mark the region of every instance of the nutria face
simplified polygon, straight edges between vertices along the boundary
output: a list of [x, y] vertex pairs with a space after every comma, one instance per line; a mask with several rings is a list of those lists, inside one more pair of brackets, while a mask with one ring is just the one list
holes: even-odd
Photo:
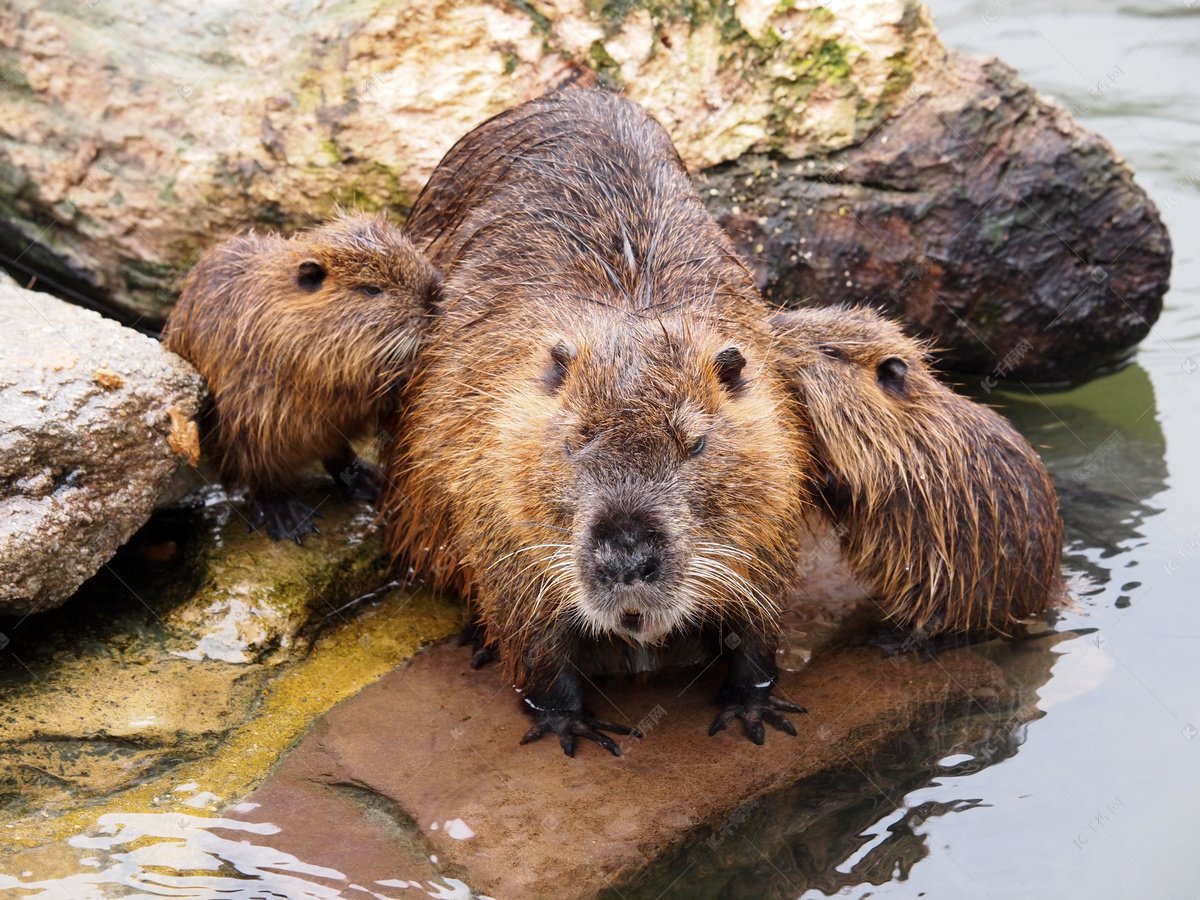
[[[761, 509], [790, 509], [788, 490], [797, 492], [792, 433], [778, 423], [776, 385], [765, 381], [760, 361], [746, 358], [740, 345], [713, 335], [694, 335], [656, 321], [618, 327], [585, 328], [573, 333], [549, 334], [530, 362], [529, 387], [543, 399], [536, 405], [521, 401], [512, 434], [526, 446], [511, 448], [514, 458], [537, 459], [521, 485], [530, 517], [552, 511], [558, 537], [548, 567], [564, 612], [588, 635], [612, 634], [646, 644], [729, 604], [769, 611], [775, 605], [758, 586], [764, 581], [756, 569], [757, 547], [765, 540]], [[526, 417], [540, 407], [539, 422]]]
[[833, 308], [782, 313], [772, 319], [780, 343], [777, 353], [784, 376], [791, 379], [812, 429], [821, 485], [832, 518], [844, 526], [843, 549], [856, 576], [872, 588], [883, 607], [894, 621], [931, 632], [1006, 631], [1022, 616], [1041, 611], [1060, 591], [1061, 524], [1051, 477], [1029, 444], [996, 412], [960, 396], [935, 379], [925, 361], [924, 345], [905, 336], [897, 325], [868, 310]]
[[841, 481], [856, 491], [884, 490], [884, 481], [899, 477], [914, 463], [905, 457], [907, 446], [902, 436], [924, 426], [924, 414], [953, 398], [928, 372], [923, 344], [908, 337], [893, 323], [870, 311], [829, 308], [779, 314], [772, 319], [782, 345], [790, 355], [788, 377], [792, 379], [812, 420], [820, 460]]
[[[319, 228], [301, 234], [288, 243], [287, 265], [294, 290], [280, 304], [283, 311], [305, 317], [304, 333], [315, 335], [319, 341], [371, 355], [376, 372], [385, 372], [412, 358], [437, 299], [440, 279], [434, 268], [413, 246], [410, 241], [382, 218], [343, 216]], [[337, 365], [337, 360], [329, 359], [326, 364]]]

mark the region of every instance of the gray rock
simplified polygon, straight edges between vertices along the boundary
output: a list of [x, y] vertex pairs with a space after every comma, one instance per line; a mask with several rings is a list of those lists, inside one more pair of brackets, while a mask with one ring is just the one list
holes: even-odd
[[51, 296], [0, 284], [0, 615], [23, 615], [59, 606], [145, 522], [178, 465], [167, 440], [172, 426], [168, 410], [174, 406], [188, 419], [195, 417], [205, 392], [203, 380], [191, 366], [146, 336]]

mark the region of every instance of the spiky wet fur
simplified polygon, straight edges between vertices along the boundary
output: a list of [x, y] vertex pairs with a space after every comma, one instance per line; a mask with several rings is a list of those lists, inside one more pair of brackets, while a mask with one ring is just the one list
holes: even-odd
[[[664, 130], [638, 107], [605, 93], [573, 90], [549, 96], [493, 118], [454, 146], [419, 197], [407, 232], [444, 273], [444, 303], [405, 396], [409, 400], [389, 473], [390, 551], [437, 585], [470, 594], [509, 674], [520, 682], [535, 659], [567, 652], [571, 640], [629, 641], [643, 653], [670, 641], [670, 635], [703, 624], [772, 636], [799, 546], [795, 524], [806, 507], [803, 479], [808, 450], [790, 392], [771, 365], [768, 315], [745, 268], [697, 196]], [[678, 545], [678, 603], [647, 627], [642, 651], [602, 611], [588, 607], [577, 543], [592, 484], [618, 488], [625, 473], [642, 485], [652, 483]], [[732, 392], [719, 383], [713, 355], [734, 344], [745, 354], [744, 388]], [[549, 350], [560, 341], [577, 353], [559, 386]], [[699, 434], [708, 433], [704, 453], [687, 456]]]
[[[245, 485], [257, 496], [293, 490], [303, 466], [337, 457], [351, 441], [364, 435], [389, 402], [390, 389], [419, 345], [438, 280], [435, 270], [413, 247], [410, 241], [382, 218], [346, 213], [329, 223], [289, 238], [249, 234], [226, 241], [211, 249], [193, 268], [164, 332], [166, 346], [194, 364], [207, 381], [213, 403], [205, 422], [201, 453], [215, 460], [225, 486]], [[306, 290], [298, 285], [299, 266], [306, 262], [321, 264], [327, 273], [318, 290]], [[378, 296], [365, 296], [359, 288], [367, 283], [384, 289]]]
[[[818, 470], [831, 475], [829, 516], [846, 528], [842, 547], [855, 577], [870, 590], [894, 623], [932, 635], [953, 632], [1009, 633], [1019, 618], [1039, 613], [1061, 597], [1062, 523], [1050, 475], [1031, 445], [1000, 415], [953, 392], [934, 377], [926, 360], [926, 347], [904, 335], [898, 326], [869, 309], [825, 308], [780, 313], [775, 318], [781, 367], [795, 386], [813, 433]], [[903, 392], [881, 388], [876, 367], [894, 357], [908, 366]]]

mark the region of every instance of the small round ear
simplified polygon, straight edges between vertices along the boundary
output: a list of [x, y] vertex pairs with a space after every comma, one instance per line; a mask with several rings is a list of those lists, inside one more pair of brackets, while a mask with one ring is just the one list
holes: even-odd
[[746, 384], [741, 374], [747, 362], [738, 347], [729, 347], [718, 352], [714, 357], [718, 377], [723, 386], [732, 391], [737, 391]]
[[908, 367], [906, 363], [898, 357], [889, 357], [878, 363], [876, 369], [876, 379], [880, 387], [898, 396], [904, 396], [906, 391], [906, 378]]
[[550, 368], [542, 379], [551, 393], [557, 392], [565, 381], [571, 364], [577, 355], [577, 351], [564, 340], [560, 340], [550, 348]]
[[314, 291], [320, 288], [327, 275], [326, 269], [318, 262], [314, 260], [305, 260], [299, 264], [297, 272], [297, 284], [302, 290]]

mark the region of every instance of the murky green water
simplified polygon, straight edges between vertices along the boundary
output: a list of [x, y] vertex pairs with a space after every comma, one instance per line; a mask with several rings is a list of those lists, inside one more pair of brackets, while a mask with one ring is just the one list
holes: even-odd
[[[1200, 795], [1200, 488], [1196, 447], [1200, 434], [1200, 265], [1196, 252], [1200, 218], [1200, 6], [1072, 2], [1048, 6], [1027, 0], [935, 0], [932, 5], [947, 46], [1000, 57], [1110, 140], [1132, 165], [1170, 227], [1176, 250], [1173, 286], [1163, 315], [1131, 364], [1069, 390], [1039, 393], [1017, 384], [986, 395], [977, 383], [964, 388], [999, 406], [1040, 449], [1059, 486], [1068, 533], [1067, 563], [1081, 596], [1055, 626], [1062, 632], [1024, 645], [996, 643], [987, 648], [1012, 682], [1015, 705], [1002, 714], [970, 706], [945, 710], [939, 723], [898, 740], [868, 765], [852, 766], [747, 805], [725, 831], [657, 863], [638, 884], [620, 888], [625, 898], [927, 897], [940, 898], [1180, 898], [1200, 896], [1200, 829], [1194, 808]], [[60, 859], [38, 860], [45, 870], [76, 874], [44, 882], [32, 871], [0, 874], [0, 894], [54, 898], [148, 895], [260, 897], [402, 896], [470, 896], [461, 883], [349, 886], [335, 873], [241, 840], [237, 831], [270, 828], [241, 822], [165, 815], [107, 821], [108, 836], [78, 837]]]

